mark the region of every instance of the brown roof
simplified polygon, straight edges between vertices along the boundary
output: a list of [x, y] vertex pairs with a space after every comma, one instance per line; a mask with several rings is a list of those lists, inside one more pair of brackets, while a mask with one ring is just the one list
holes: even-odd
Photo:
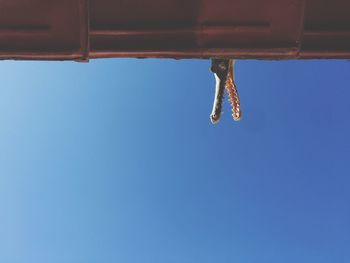
[[0, 0], [0, 59], [37, 59], [86, 61], [90, 58], [113, 57], [151, 57], [196, 58], [219, 57], [266, 59], [334, 58], [350, 58], [350, 1], [346, 0], [173, 0], [17, 0]]

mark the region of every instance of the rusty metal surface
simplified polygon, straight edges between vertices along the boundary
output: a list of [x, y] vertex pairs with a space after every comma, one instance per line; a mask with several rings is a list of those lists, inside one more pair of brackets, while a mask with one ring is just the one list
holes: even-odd
[[218, 0], [214, 1], [210, 0], [193, 1], [183, 0], [151, 1], [140, 1], [136, 0], [126, 1], [92, 0], [90, 21], [91, 57], [108, 56], [194, 57], [229, 56], [261, 57], [268, 56], [294, 57], [298, 49], [301, 32], [304, 3], [300, 0]]
[[88, 18], [88, 2], [84, 0], [0, 0], [0, 58], [5, 59], [11, 58], [16, 59], [44, 59], [63, 60], [67, 59], [82, 60], [86, 60], [89, 55], [88, 43], [89, 41], [88, 31], [89, 27]]
[[345, 0], [178, 0], [11, 0], [0, 0], [0, 59], [41, 59], [86, 61], [90, 58], [126, 57], [208, 58], [214, 57], [269, 59], [332, 58], [350, 58], [350, 1]]

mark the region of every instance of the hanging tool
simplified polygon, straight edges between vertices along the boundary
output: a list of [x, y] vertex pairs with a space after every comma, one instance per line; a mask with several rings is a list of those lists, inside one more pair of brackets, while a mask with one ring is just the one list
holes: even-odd
[[211, 71], [214, 73], [216, 84], [215, 94], [212, 112], [210, 116], [211, 121], [214, 125], [219, 121], [222, 111], [222, 106], [224, 94], [225, 88], [228, 94], [232, 109], [232, 116], [235, 121], [241, 120], [242, 114], [240, 106], [240, 101], [236, 85], [234, 79], [234, 68], [235, 60], [231, 59], [212, 59]]

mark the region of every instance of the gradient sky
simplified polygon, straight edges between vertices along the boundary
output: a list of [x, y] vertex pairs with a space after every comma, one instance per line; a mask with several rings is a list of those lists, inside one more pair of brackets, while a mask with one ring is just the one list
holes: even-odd
[[236, 67], [237, 82], [242, 102], [243, 121], [237, 124], [231, 120], [229, 104], [226, 99], [221, 121], [214, 127], [209, 120], [214, 93], [214, 79], [209, 70], [210, 62], [205, 60], [160, 60], [113, 59], [92, 61], [88, 64], [71, 62], [0, 62], [1, 81], [0, 94], [0, 262], [9, 263], [210, 263], [214, 262], [225, 263], [346, 263], [350, 261], [350, 61], [238, 61]]

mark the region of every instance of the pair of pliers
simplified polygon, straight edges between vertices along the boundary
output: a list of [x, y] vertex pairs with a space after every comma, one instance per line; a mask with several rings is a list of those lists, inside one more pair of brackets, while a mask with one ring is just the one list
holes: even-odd
[[210, 116], [211, 122], [214, 124], [218, 122], [220, 118], [222, 111], [222, 106], [224, 94], [226, 88], [229, 98], [232, 108], [232, 116], [235, 121], [241, 120], [242, 114], [240, 106], [240, 101], [238, 93], [237, 88], [234, 81], [234, 66], [235, 60], [231, 59], [212, 59], [211, 71], [213, 72], [216, 80], [216, 85], [215, 94], [212, 112]]

